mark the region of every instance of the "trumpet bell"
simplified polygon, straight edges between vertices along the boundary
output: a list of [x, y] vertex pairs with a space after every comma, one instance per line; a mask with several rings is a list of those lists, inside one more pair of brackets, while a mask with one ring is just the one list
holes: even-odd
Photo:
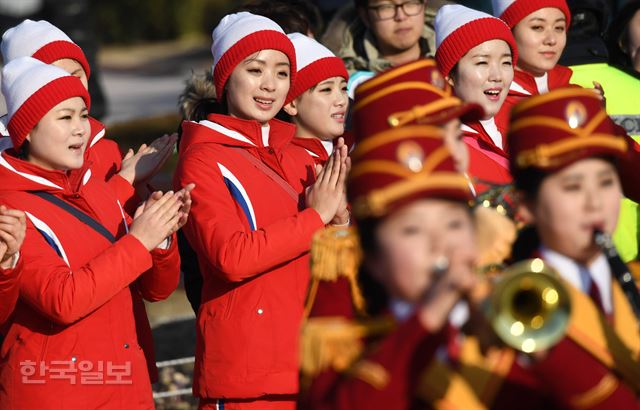
[[570, 314], [570, 307], [569, 296], [565, 287], [559, 280], [557, 274], [540, 259], [532, 259], [517, 263], [509, 267], [498, 279], [487, 305], [487, 312], [488, 318], [496, 334], [508, 345], [518, 350], [528, 353], [547, 349], [559, 341], [565, 334]]

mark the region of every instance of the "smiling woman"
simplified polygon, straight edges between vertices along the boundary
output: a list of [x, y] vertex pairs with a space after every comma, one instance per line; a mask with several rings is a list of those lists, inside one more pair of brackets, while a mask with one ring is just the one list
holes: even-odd
[[[571, 78], [572, 72], [569, 68], [557, 64], [566, 44], [566, 33], [571, 21], [571, 13], [565, 0], [548, 0], [539, 2], [526, 0], [492, 0], [494, 14], [506, 22], [513, 32], [517, 45], [520, 58], [516, 66], [515, 77], [505, 106], [510, 110], [515, 104], [527, 96], [545, 93], [556, 88], [567, 86]], [[501, 126], [505, 126], [509, 118], [500, 118]]]
[[[345, 150], [337, 150], [314, 182], [314, 160], [304, 149], [290, 143], [296, 131], [294, 125], [273, 119], [283, 106], [294, 98], [290, 89], [297, 72], [296, 52], [292, 43], [277, 24], [268, 18], [245, 12], [226, 15], [213, 32], [213, 84], [216, 90], [216, 100], [226, 111], [222, 114], [211, 114], [199, 122], [185, 121], [175, 179], [177, 187], [189, 180], [197, 180], [200, 188], [194, 194], [194, 214], [184, 232], [196, 255], [203, 281], [202, 300], [198, 316], [194, 394], [199, 397], [201, 409], [233, 408], [294, 409], [298, 390], [298, 351], [299, 329], [303, 313], [303, 303], [309, 278], [308, 255], [312, 235], [334, 219], [343, 196], [347, 167]], [[305, 197], [305, 188], [312, 183]]]
[[225, 88], [225, 92], [229, 116], [250, 120], [254, 119], [264, 125], [278, 113], [283, 105], [289, 89], [291, 73], [291, 65], [287, 56], [281, 51], [270, 49], [265, 49], [252, 54], [239, 63], [231, 74]]
[[[88, 92], [81, 80], [62, 69], [27, 56], [11, 60], [2, 70], [2, 92], [7, 102], [8, 129], [14, 147], [0, 153], [0, 203], [22, 210], [26, 213], [26, 234], [16, 269], [23, 279], [19, 285], [19, 298], [14, 312], [7, 323], [0, 374], [0, 401], [3, 407], [35, 408], [47, 403], [50, 407], [96, 408], [116, 402], [126, 408], [153, 409], [150, 378], [138, 328], [147, 319], [133, 310], [144, 299], [155, 301], [167, 298], [177, 286], [179, 278], [179, 257], [173, 234], [185, 224], [190, 206], [190, 187], [175, 193], [154, 193], [137, 211], [133, 218], [126, 215], [114, 193], [100, 175], [92, 176], [91, 161], [85, 161], [90, 133], [88, 114], [90, 103]], [[60, 367], [75, 368], [76, 363], [87, 371], [96, 371], [105, 382], [102, 386], [89, 385], [77, 380], [78, 370], [71, 379], [55, 377]], [[124, 369], [125, 382], [113, 383], [113, 372], [105, 376], [104, 369], [116, 366]], [[0, 229], [4, 226], [5, 207], [0, 207]], [[31, 365], [42, 369], [35, 377]], [[13, 349], [20, 344], [24, 349]]]
[[484, 117], [480, 120], [465, 122], [462, 127], [464, 141], [470, 146], [469, 174], [476, 183], [479, 194], [493, 185], [508, 184], [511, 180], [508, 170], [508, 160], [505, 150], [505, 129], [497, 125], [496, 118], [502, 111], [514, 74], [513, 64], [518, 61], [518, 54], [514, 38], [506, 24], [500, 20], [485, 13], [457, 5], [442, 6], [436, 17], [436, 58], [439, 67], [453, 88], [457, 96], [466, 102], [480, 105], [484, 111]]

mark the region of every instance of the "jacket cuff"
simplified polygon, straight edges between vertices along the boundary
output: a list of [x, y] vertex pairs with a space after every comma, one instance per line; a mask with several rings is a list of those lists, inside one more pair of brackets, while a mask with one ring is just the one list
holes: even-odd
[[315, 209], [311, 208], [307, 208], [299, 213], [300, 217], [303, 219], [305, 227], [308, 227], [312, 235], [319, 229], [324, 229], [325, 225], [321, 218], [319, 214]]
[[132, 260], [132, 270], [139, 272], [144, 272], [152, 267], [152, 258], [151, 254], [141, 242], [131, 234], [127, 234], [118, 240], [118, 243], [126, 249]]

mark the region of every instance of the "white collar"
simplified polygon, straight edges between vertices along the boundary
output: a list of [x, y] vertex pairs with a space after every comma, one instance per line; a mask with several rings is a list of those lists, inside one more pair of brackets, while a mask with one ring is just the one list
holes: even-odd
[[[334, 145], [333, 141], [327, 141], [319, 139], [323, 147], [330, 157], [333, 153], [334, 149]], [[319, 155], [312, 151], [305, 148], [305, 151], [311, 155], [313, 157], [318, 159]]]
[[0, 154], [0, 165], [12, 172], [25, 178], [32, 181], [45, 186], [62, 190], [63, 188], [50, 181], [45, 178], [35, 175], [30, 174], [23, 172], [17, 170], [10, 164], [6, 160], [2, 154]]
[[549, 92], [548, 83], [548, 75], [545, 71], [545, 74], [539, 77], [534, 77], [538, 91], [539, 94], [544, 94]]
[[102, 130], [98, 132], [90, 143], [90, 147], [93, 147], [98, 141], [104, 137], [106, 133], [106, 129], [104, 127]]
[[321, 140], [321, 142], [329, 157], [330, 156], [333, 154], [334, 148], [334, 142], [331, 140], [327, 141], [323, 140]]
[[267, 124], [261, 126], [261, 130], [263, 146], [266, 147], [270, 146], [269, 145], [269, 138], [270, 128], [269, 124]]
[[236, 131], [229, 129], [225, 127], [220, 124], [207, 120], [202, 121], [198, 122], [199, 124], [216, 131], [226, 136], [255, 146], [255, 144], [245, 136], [241, 134]]
[[502, 149], [503, 147], [503, 136], [497, 128], [494, 117], [487, 120], [479, 120], [480, 124], [490, 137], [496, 146]]
[[570, 258], [543, 246], [540, 251], [544, 260], [556, 270], [557, 270], [560, 276], [572, 285], [588, 295], [591, 284], [591, 280], [595, 281], [600, 293], [600, 295], [605, 312], [609, 314], [613, 312], [612, 291], [612, 280], [611, 269], [605, 256], [601, 253], [591, 265], [587, 267], [579, 264]]
[[509, 89], [512, 91], [513, 91], [528, 95], [531, 95], [531, 93], [525, 89], [519, 84], [514, 80], [511, 84]]
[[463, 123], [462, 125], [461, 123], [461, 131], [466, 132], [478, 134], [478, 132], [469, 126]]

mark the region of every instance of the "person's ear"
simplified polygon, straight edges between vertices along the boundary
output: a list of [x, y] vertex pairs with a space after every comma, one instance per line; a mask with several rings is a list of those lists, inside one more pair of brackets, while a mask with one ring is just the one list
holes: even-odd
[[454, 80], [452, 75], [450, 73], [449, 75], [445, 76], [445, 78], [448, 84], [452, 87], [454, 87]]
[[289, 116], [294, 117], [298, 114], [298, 111], [296, 105], [296, 100], [293, 101], [287, 104], [283, 107], [283, 109]]

